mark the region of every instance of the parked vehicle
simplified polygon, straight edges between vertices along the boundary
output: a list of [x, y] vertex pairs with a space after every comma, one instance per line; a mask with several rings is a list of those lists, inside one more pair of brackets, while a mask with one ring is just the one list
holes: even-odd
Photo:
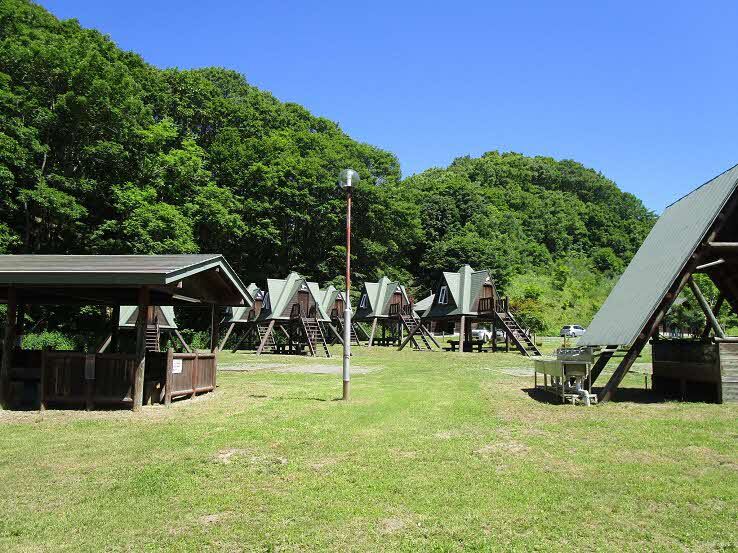
[[560, 332], [560, 337], [580, 337], [586, 333], [586, 329], [579, 325], [564, 325]]
[[[493, 336], [493, 332], [491, 330], [483, 328], [472, 329], [472, 338], [482, 340], [486, 342], [492, 341]], [[505, 333], [503, 330], [497, 329], [495, 333], [498, 340], [505, 340]]]

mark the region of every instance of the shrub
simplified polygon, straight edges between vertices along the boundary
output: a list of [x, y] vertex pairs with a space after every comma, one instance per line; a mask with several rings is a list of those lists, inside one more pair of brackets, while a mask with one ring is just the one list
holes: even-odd
[[46, 348], [53, 350], [76, 350], [76, 344], [74, 339], [58, 331], [45, 331], [38, 333], [28, 333], [23, 336], [22, 348], [32, 350], [40, 350]]

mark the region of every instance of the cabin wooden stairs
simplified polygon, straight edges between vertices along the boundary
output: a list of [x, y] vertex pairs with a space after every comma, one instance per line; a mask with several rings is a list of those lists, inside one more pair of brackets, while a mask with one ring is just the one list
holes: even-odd
[[501, 312], [496, 312], [496, 318], [512, 341], [521, 353], [529, 357], [536, 357], [542, 355], [529, 335], [524, 330], [509, 311], [503, 311]]
[[425, 330], [420, 320], [413, 315], [405, 313], [400, 313], [400, 317], [401, 323], [404, 327], [408, 335], [412, 335], [411, 341], [416, 349], [423, 351], [423, 350], [432, 351], [433, 349], [425, 334]]
[[262, 350], [262, 354], [265, 351], [272, 353], [276, 352], [276, 343], [272, 332], [269, 324], [257, 323], [256, 328], [258, 335], [260, 345], [264, 340], [265, 336], [268, 336]]
[[317, 318], [311, 317], [301, 317], [301, 323], [304, 334], [310, 353], [314, 356], [322, 356], [327, 358], [331, 357], [324, 334]]
[[160, 331], [159, 326], [157, 321], [146, 326], [145, 337], [145, 347], [147, 351], [152, 351], [156, 352], [160, 351]]

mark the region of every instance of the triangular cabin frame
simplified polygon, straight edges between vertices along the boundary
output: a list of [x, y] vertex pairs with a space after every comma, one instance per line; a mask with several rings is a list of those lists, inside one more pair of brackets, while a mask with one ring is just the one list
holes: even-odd
[[[716, 315], [724, 303], [738, 314], [738, 166], [734, 166], [691, 192], [666, 208], [591, 323], [587, 332], [577, 343], [582, 347], [601, 348], [591, 374], [592, 385], [618, 350], [625, 352], [605, 385], [598, 392], [598, 402], [611, 400], [621, 383], [647, 344], [652, 340], [653, 350], [652, 390], [687, 399], [708, 394], [713, 401], [738, 403], [738, 337], [727, 336]], [[660, 324], [685, 287], [690, 288], [705, 316], [706, 324], [703, 333], [688, 340], [663, 340], [658, 333]], [[714, 307], [710, 305], [694, 278], [695, 273], [707, 275], [719, 292]]]
[[[436, 323], [459, 323], [459, 340], [450, 340], [448, 350], [461, 352], [477, 350], [482, 351], [483, 343], [472, 339], [472, 326], [477, 323], [487, 322], [492, 324], [492, 352], [497, 350], [497, 329], [502, 330], [506, 337], [505, 346], [508, 351], [511, 343], [524, 355], [533, 357], [541, 355], [530, 332], [519, 324], [510, 309], [508, 298], [499, 295], [489, 270], [476, 271], [467, 264], [455, 272], [443, 272], [432, 295], [419, 302], [429, 307], [418, 316], [427, 326]], [[407, 339], [401, 344], [400, 350], [406, 345]]]
[[266, 287], [262, 289], [254, 284], [249, 286], [249, 290], [255, 299], [254, 306], [248, 309], [233, 309], [229, 323], [229, 327], [225, 338], [221, 344], [221, 349], [237, 324], [246, 325], [246, 331], [234, 348], [234, 352], [238, 350], [239, 346], [255, 334], [258, 338], [256, 354], [269, 353], [302, 354], [330, 357], [322, 325], [330, 321], [322, 306], [320, 290], [318, 284], [309, 281], [296, 272], [292, 272], [284, 279], [267, 279]]
[[[328, 314], [329, 321], [323, 323], [324, 332], [328, 338], [329, 343], [334, 344], [339, 343], [343, 344], [344, 324], [344, 312], [346, 305], [344, 292], [339, 290], [332, 285], [330, 285], [325, 288], [320, 290], [320, 295], [324, 313]], [[356, 345], [361, 345], [360, 335], [366, 338], [366, 333], [356, 321], [352, 318], [350, 333], [351, 342]]]
[[[363, 282], [358, 305], [354, 320], [372, 325], [368, 337], [368, 348], [375, 345], [390, 346], [396, 346], [402, 344], [406, 335], [411, 336], [409, 341], [417, 350], [429, 350], [439, 345], [418, 318], [413, 307], [413, 300], [408, 294], [404, 285], [383, 275], [377, 282]], [[376, 335], [379, 329], [381, 336]]]
[[[147, 310], [152, 311], [145, 318], [147, 322], [145, 333], [146, 351], [161, 351], [162, 335], [165, 335], [167, 342], [173, 343], [176, 337], [184, 352], [191, 353], [193, 352], [180, 332], [177, 325], [173, 306], [149, 306]], [[138, 306], [132, 305], [114, 306], [112, 316], [114, 321], [118, 321], [117, 327], [107, 336], [97, 349], [97, 353], [104, 353], [113, 344], [117, 343], [119, 330], [135, 331], [138, 319]]]

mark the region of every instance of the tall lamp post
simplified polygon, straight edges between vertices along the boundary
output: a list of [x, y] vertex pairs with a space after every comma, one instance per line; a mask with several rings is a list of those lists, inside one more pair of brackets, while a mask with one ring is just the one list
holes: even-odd
[[350, 381], [351, 331], [352, 317], [350, 301], [350, 266], [351, 244], [351, 216], [352, 190], [353, 186], [359, 182], [359, 176], [357, 172], [351, 169], [345, 169], [340, 174], [338, 186], [346, 192], [347, 202], [346, 235], [346, 288], [344, 302], [344, 307], [343, 366], [343, 400], [349, 400], [350, 394]]

